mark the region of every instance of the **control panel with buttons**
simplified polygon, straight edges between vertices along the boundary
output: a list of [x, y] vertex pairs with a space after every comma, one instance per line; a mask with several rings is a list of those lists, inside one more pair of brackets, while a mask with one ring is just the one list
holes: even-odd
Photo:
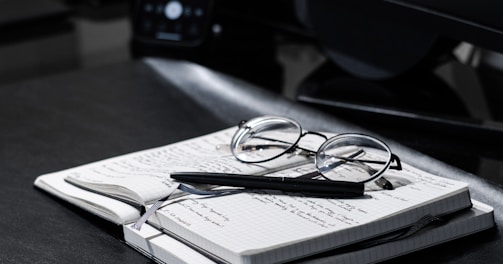
[[147, 41], [160, 42], [167, 44], [191, 46], [196, 46], [203, 41], [209, 27], [211, 12], [213, 1], [209, 0], [142, 0], [136, 2], [135, 12], [133, 18], [133, 28], [135, 32], [135, 37], [140, 38]]

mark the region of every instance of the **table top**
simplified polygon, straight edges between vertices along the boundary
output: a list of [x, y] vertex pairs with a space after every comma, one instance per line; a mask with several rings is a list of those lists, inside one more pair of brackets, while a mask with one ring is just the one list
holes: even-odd
[[[286, 115], [298, 119], [306, 128], [338, 132], [373, 132], [288, 100], [281, 96], [188, 62], [148, 58], [94, 69], [84, 70], [7, 85], [0, 88], [0, 176], [1, 216], [0, 263], [34, 262], [41, 263], [66, 263], [75, 261], [89, 263], [149, 263], [149, 260], [119, 240], [115, 235], [119, 228], [32, 187], [37, 176], [118, 155], [167, 144], [208, 133], [234, 125], [237, 121], [264, 114]], [[430, 165], [439, 173], [466, 181], [470, 184], [473, 197], [495, 207], [496, 228], [468, 238], [405, 257], [408, 262], [436, 261], [466, 263], [475, 261], [487, 263], [501, 262], [503, 258], [499, 251], [503, 247], [498, 230], [503, 218], [501, 213], [503, 197], [501, 189], [483, 180], [391, 141], [390, 146], [407, 162]]]

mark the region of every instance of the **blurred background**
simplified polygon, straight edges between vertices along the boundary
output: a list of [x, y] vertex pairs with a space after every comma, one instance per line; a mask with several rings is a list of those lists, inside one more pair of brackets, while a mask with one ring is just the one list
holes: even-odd
[[502, 2], [491, 0], [468, 1], [398, 0], [275, 0], [236, 1], [224, 0], [0, 0], [0, 85], [71, 71], [128, 62], [146, 56], [157, 56], [189, 60], [246, 80], [292, 99], [364, 126], [451, 164], [499, 183], [503, 178], [503, 36]]
[[102, 65], [126, 60], [130, 58], [128, 46], [131, 36], [129, 17], [129, 1], [76, 1], [42, 0], [38, 1], [26, 0], [0, 0], [0, 83], [6, 83], [66, 71]]

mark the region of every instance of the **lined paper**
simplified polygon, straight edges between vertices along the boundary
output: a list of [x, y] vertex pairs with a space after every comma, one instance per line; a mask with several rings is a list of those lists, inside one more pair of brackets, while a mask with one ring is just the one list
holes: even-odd
[[[208, 199], [200, 199], [194, 196], [181, 202], [172, 204], [161, 209], [157, 214], [162, 226], [203, 248], [222, 256], [231, 263], [245, 263], [253, 259], [260, 263], [276, 262], [292, 257], [291, 250], [298, 255], [307, 254], [326, 249], [327, 245], [342, 245], [362, 239], [411, 224], [426, 213], [442, 213], [446, 210], [457, 210], [469, 204], [469, 195], [453, 196], [453, 199], [442, 199], [457, 193], [467, 192], [467, 184], [435, 176], [405, 165], [403, 171], [387, 173], [386, 177], [397, 177], [408, 183], [391, 191], [367, 191], [368, 197], [360, 199], [328, 199], [269, 194], [265, 193], [247, 193]], [[389, 217], [405, 211], [410, 211], [398, 218]], [[274, 254], [264, 253], [275, 248], [281, 248]], [[296, 168], [287, 173], [291, 174], [305, 169]], [[424, 206], [433, 201], [440, 203]], [[313, 242], [301, 243], [309, 240]], [[289, 249], [288, 245], [295, 245]]]

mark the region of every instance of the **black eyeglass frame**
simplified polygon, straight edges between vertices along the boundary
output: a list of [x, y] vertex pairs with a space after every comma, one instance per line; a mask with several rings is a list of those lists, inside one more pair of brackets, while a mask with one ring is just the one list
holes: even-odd
[[[386, 143], [379, 139], [365, 134], [357, 133], [343, 133], [330, 137], [318, 132], [314, 131], [303, 130], [299, 122], [289, 118], [277, 116], [263, 116], [261, 117], [257, 117], [250, 120], [243, 120], [238, 124], [238, 128], [231, 140], [231, 151], [236, 159], [244, 163], [260, 163], [270, 161], [288, 153], [292, 153], [299, 149], [308, 153], [314, 156], [318, 155], [325, 146], [337, 139], [344, 137], [365, 138], [382, 146], [390, 155], [389, 159], [386, 161], [372, 160], [365, 160], [343, 157], [337, 157], [343, 160], [350, 161], [356, 161], [365, 163], [384, 164], [383, 168], [364, 181], [360, 181], [359, 183], [366, 183], [378, 179], [387, 169], [402, 170], [401, 162], [398, 156], [392, 152], [390, 148]], [[256, 161], [249, 161], [240, 159], [238, 154], [235, 153], [235, 146], [242, 136], [249, 134], [249, 129], [253, 129], [253, 126], [246, 125], [251, 121], [266, 120], [267, 118], [286, 121], [296, 125], [299, 130], [299, 134], [294, 143], [268, 138], [263, 138], [263, 139], [292, 145], [280, 153], [268, 158]], [[299, 141], [307, 135], [315, 135], [324, 138], [325, 140], [316, 151], [310, 150], [299, 146]], [[330, 179], [324, 176], [323, 173], [316, 164], [319, 174], [329, 181]], [[313, 159], [317, 163], [317, 158]]]

